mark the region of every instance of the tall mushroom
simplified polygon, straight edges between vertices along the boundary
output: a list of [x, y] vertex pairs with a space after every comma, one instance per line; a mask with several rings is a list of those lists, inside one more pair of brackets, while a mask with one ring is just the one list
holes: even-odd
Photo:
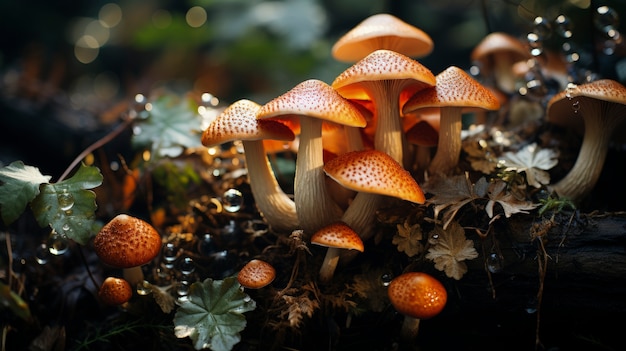
[[324, 82], [316, 79], [310, 79], [300, 83], [287, 92], [263, 105], [257, 113], [257, 119], [284, 118], [290, 116], [299, 118], [301, 130], [296, 162], [296, 167], [294, 183], [294, 199], [300, 226], [309, 236], [323, 226], [338, 220], [342, 213], [341, 208], [333, 201], [326, 188], [325, 177], [323, 169], [322, 121], [330, 122], [357, 127], [364, 127], [366, 123], [365, 118], [357, 108], [337, 93], [334, 89]]
[[429, 35], [422, 30], [401, 20], [397, 17], [386, 13], [380, 13], [368, 17], [338, 39], [332, 48], [332, 56], [339, 61], [348, 62], [355, 62], [363, 58], [375, 50], [383, 49], [395, 51], [411, 57], [418, 58], [423, 57], [431, 53], [434, 47], [433, 41]]
[[330, 224], [320, 229], [311, 236], [311, 244], [328, 247], [322, 264], [320, 268], [319, 276], [322, 283], [328, 283], [332, 278], [336, 269], [340, 256], [341, 250], [355, 250], [359, 252], [364, 252], [364, 245], [359, 235], [349, 226], [343, 222], [340, 221]]
[[162, 244], [162, 240], [160, 235], [154, 227], [148, 223], [138, 218], [125, 214], [119, 214], [104, 225], [94, 238], [94, 250], [97, 256], [106, 264], [113, 267], [123, 269], [124, 279], [135, 288], [138, 283], [144, 282], [144, 275], [141, 267], [151, 261], [159, 254]]
[[375, 106], [374, 117], [377, 123], [374, 139], [374, 148], [390, 155], [394, 159], [402, 164], [406, 141], [402, 130], [400, 98], [402, 91], [409, 89], [415, 92], [435, 85], [436, 80], [431, 71], [418, 62], [406, 56], [391, 50], [376, 50], [344, 71], [333, 81], [332, 86], [343, 96], [349, 99], [364, 99], [372, 100]]
[[450, 174], [457, 165], [462, 147], [461, 133], [462, 127], [462, 112], [474, 109], [496, 110], [500, 108], [500, 104], [496, 96], [461, 69], [455, 66], [450, 66], [436, 76], [436, 86], [416, 93], [406, 102], [403, 108], [403, 113], [409, 113], [424, 108], [440, 108], [440, 121], [438, 145], [435, 155], [429, 166], [429, 173], [434, 174]]
[[547, 117], [549, 122], [557, 124], [564, 124], [568, 121], [577, 123], [584, 122], [584, 132], [582, 144], [574, 166], [562, 179], [551, 187], [558, 195], [578, 203], [592, 191], [598, 180], [602, 171], [611, 139], [618, 136], [622, 137], [626, 130], [626, 87], [616, 81], [608, 79], [603, 79], [579, 85], [572, 85], [549, 100], [547, 110]]
[[294, 201], [281, 188], [272, 169], [262, 140], [267, 139], [289, 141], [295, 138], [294, 134], [288, 126], [276, 121], [265, 121], [257, 120], [256, 115], [261, 106], [255, 102], [245, 99], [241, 99], [228, 106], [221, 114], [217, 116], [203, 132], [201, 142], [207, 147], [221, 144], [229, 141], [240, 140], [244, 149], [246, 165], [251, 190], [257, 207], [272, 229], [278, 232], [289, 232], [297, 228], [299, 224]]
[[388, 155], [378, 150], [364, 150], [345, 153], [331, 160], [324, 165], [324, 170], [328, 176], [343, 186], [347, 188], [358, 192], [341, 219], [345, 223], [358, 233], [363, 241], [367, 240], [373, 235], [375, 211], [380, 207], [386, 196], [421, 204], [426, 200], [422, 190], [413, 177], [396, 161]]

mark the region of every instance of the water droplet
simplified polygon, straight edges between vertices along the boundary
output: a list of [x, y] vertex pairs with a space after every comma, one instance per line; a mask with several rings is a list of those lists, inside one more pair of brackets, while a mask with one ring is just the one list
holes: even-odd
[[228, 212], [236, 212], [240, 210], [243, 204], [243, 195], [240, 190], [234, 189], [229, 189], [223, 194], [222, 198], [223, 208]]
[[540, 56], [543, 52], [543, 43], [541, 38], [535, 33], [529, 33], [527, 36], [527, 40], [531, 50], [530, 51], [531, 55], [536, 56]]
[[149, 282], [144, 280], [144, 281], [141, 282], [137, 284], [136, 290], [139, 295], [144, 296], [149, 294], [152, 293], [152, 286]]
[[182, 274], [187, 276], [192, 274], [195, 270], [195, 265], [192, 258], [188, 257], [186, 257], [180, 261], [179, 265], [179, 269]]
[[48, 238], [46, 245], [48, 247], [48, 251], [53, 255], [58, 256], [63, 254], [68, 251], [69, 247], [68, 240], [64, 237], [56, 232], [52, 232]]
[[564, 55], [565, 59], [568, 63], [574, 63], [580, 60], [580, 56], [573, 44], [570, 42], [566, 42], [562, 44], [561, 48]]
[[45, 265], [49, 260], [50, 256], [50, 252], [46, 243], [41, 243], [37, 248], [35, 254], [35, 258], [37, 263], [41, 265]]
[[74, 205], [75, 201], [73, 195], [65, 190], [64, 188], [63, 192], [62, 192], [57, 195], [57, 199], [59, 206], [62, 211], [67, 211], [71, 209]]
[[578, 100], [576, 100], [572, 102], [572, 108], [574, 112], [574, 113], [578, 113], [578, 112], [580, 109], [580, 101]]
[[549, 21], [543, 17], [539, 16], [534, 18], [533, 25], [533, 33], [537, 35], [539, 39], [543, 41], [544, 40], [548, 38], [551, 34], [551, 25]]
[[536, 298], [531, 298], [528, 302], [527, 306], [525, 308], [525, 312], [529, 314], [533, 314], [537, 312], [538, 306], [538, 302]]
[[71, 231], [69, 230], [71, 229], [69, 224], [68, 223], [64, 223], [62, 227], [62, 230], [65, 232]]
[[393, 274], [389, 273], [384, 273], [381, 277], [380, 279], [383, 286], [384, 287], [388, 287], [393, 279], [394, 278]]
[[558, 15], [555, 20], [556, 32], [562, 37], [567, 39], [572, 37], [573, 33], [572, 31], [573, 27], [573, 26], [569, 18], [564, 15]]
[[142, 128], [139, 126], [133, 126], [132, 131], [134, 136], [135, 135], [140, 135], [142, 132]]
[[218, 248], [214, 237], [211, 233], [208, 233], [204, 234], [203, 239], [199, 241], [198, 245], [198, 249], [199, 253], [203, 255], [207, 255], [207, 256], [216, 252]]
[[606, 33], [612, 30], [616, 30], [619, 26], [619, 14], [613, 8], [606, 6], [599, 6], [596, 10], [593, 21], [597, 29], [604, 33]]
[[176, 292], [178, 297], [179, 301], [186, 301], [188, 298], [190, 286], [188, 281], [181, 281], [177, 286]]
[[578, 87], [576, 84], [572, 83], [568, 83], [567, 88], [566, 86], [565, 94], [568, 99], [572, 99], [573, 96]]
[[170, 243], [166, 243], [165, 247], [164, 247], [162, 255], [164, 263], [166, 268], [170, 269], [174, 268], [174, 262], [177, 258], [177, 251], [178, 251], [174, 243], [168, 242]]
[[496, 253], [490, 253], [488, 257], [487, 258], [487, 266], [488, 270], [492, 273], [497, 273], [501, 271], [502, 269], [502, 264], [501, 257]]

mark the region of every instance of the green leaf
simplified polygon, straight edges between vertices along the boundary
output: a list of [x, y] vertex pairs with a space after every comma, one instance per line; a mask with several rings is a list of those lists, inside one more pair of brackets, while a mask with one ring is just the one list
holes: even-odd
[[34, 199], [40, 192], [39, 187], [41, 184], [48, 183], [51, 177], [42, 175], [37, 167], [25, 166], [22, 161], [16, 161], [7, 166], [0, 169], [0, 182], [3, 182], [0, 186], [0, 207], [2, 218], [5, 224], [9, 224], [16, 220], [24, 211], [26, 205]]
[[48, 225], [61, 235], [69, 238], [82, 245], [86, 244], [94, 232], [95, 211], [97, 207], [95, 200], [96, 196], [94, 192], [89, 190], [102, 184], [103, 178], [98, 168], [82, 164], [74, 176], [56, 184], [46, 184], [41, 187], [41, 192], [31, 203], [31, 207], [39, 225], [43, 227]]
[[174, 318], [175, 334], [178, 338], [190, 337], [196, 350], [208, 348], [214, 351], [229, 351], [241, 340], [240, 333], [245, 328], [247, 322], [243, 313], [256, 309], [256, 302], [241, 290], [241, 286], [235, 277], [228, 277], [223, 280], [217, 280], [207, 279], [203, 282], [193, 283], [190, 288], [189, 300], [183, 302], [178, 309]]
[[139, 132], [133, 136], [132, 142], [135, 147], [146, 147], [150, 148], [154, 159], [158, 159], [162, 157], [177, 157], [183, 152], [185, 148], [192, 148], [201, 147], [201, 132], [200, 128], [201, 122], [200, 116], [197, 112], [197, 106], [190, 100], [182, 99], [176, 96], [171, 95], [167, 95], [159, 98], [152, 102], [152, 106], [146, 119], [137, 119], [137, 125]]

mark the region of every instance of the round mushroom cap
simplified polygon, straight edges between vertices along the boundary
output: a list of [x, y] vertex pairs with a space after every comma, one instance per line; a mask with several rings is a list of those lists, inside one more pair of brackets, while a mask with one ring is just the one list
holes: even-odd
[[328, 247], [355, 250], [362, 252], [364, 251], [364, 245], [359, 235], [348, 225], [342, 222], [336, 222], [328, 225], [315, 232], [310, 239], [312, 244]]
[[121, 278], [113, 277], [107, 277], [104, 281], [99, 290], [98, 295], [102, 302], [108, 305], [120, 305], [125, 303], [129, 301], [133, 294], [132, 289], [129, 283], [125, 280]]
[[382, 151], [372, 149], [348, 152], [327, 162], [324, 166], [324, 170], [328, 176], [346, 188], [356, 191], [390, 196], [420, 204], [425, 202], [424, 193], [416, 181], [406, 169], [391, 157]]
[[255, 289], [260, 289], [270, 284], [275, 279], [276, 273], [275, 268], [270, 264], [262, 260], [257, 259], [253, 259], [246, 264], [239, 272], [237, 276], [238, 281], [244, 288]]
[[125, 214], [119, 214], [106, 224], [101, 229], [94, 239], [94, 249], [96, 254], [104, 263], [117, 268], [129, 268], [143, 265], [149, 262], [159, 254], [161, 248], [162, 242], [161, 236], [153, 226], [146, 222], [138, 218]]
[[409, 272], [400, 275], [392, 280], [388, 287], [388, 296], [392, 304], [396, 310], [406, 316], [419, 319], [426, 319], [434, 317], [442, 311], [447, 301], [447, 292], [444, 286], [435, 278], [423, 272]]
[[493, 32], [484, 37], [474, 48], [471, 53], [470, 58], [472, 61], [481, 63], [486, 70], [500, 57], [507, 57], [510, 62], [515, 62], [530, 59], [532, 56], [526, 45], [523, 42], [509, 34], [502, 32]]
[[409, 24], [390, 14], [382, 13], [370, 16], [346, 33], [333, 45], [332, 52], [332, 56], [339, 61], [348, 62], [354, 62], [359, 60], [366, 56], [371, 52], [380, 49], [392, 50], [413, 57], [422, 57], [427, 55], [432, 52], [434, 45], [430, 36], [419, 28]]

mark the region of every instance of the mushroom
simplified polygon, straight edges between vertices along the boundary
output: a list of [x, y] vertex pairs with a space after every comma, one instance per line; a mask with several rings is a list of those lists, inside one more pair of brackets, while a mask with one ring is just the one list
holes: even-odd
[[447, 299], [447, 292], [444, 286], [435, 278], [428, 274], [421, 272], [408, 272], [395, 277], [390, 283], [388, 287], [388, 296], [393, 307], [400, 313], [404, 315], [404, 318], [401, 329], [401, 337], [407, 341], [412, 340], [418, 335], [420, 320], [432, 318], [440, 313], [446, 305]]
[[373, 101], [375, 109], [373, 117], [377, 123], [374, 139], [374, 145], [375, 149], [385, 152], [398, 162], [403, 163], [403, 150], [406, 146], [406, 142], [402, 128], [400, 117], [400, 96], [403, 91], [409, 89], [414, 92], [434, 86], [436, 81], [431, 71], [416, 61], [406, 56], [391, 50], [376, 50], [347, 69], [334, 79], [332, 85], [340, 94], [349, 99], [368, 99]]
[[118, 214], [101, 228], [94, 238], [93, 244], [96, 255], [106, 264], [116, 268], [122, 268], [124, 279], [134, 287], [139, 283], [143, 282], [144, 276], [141, 266], [150, 262], [159, 254], [162, 244], [161, 236], [153, 226], [141, 219], [125, 214]]
[[364, 245], [358, 234], [349, 226], [345, 223], [340, 221], [328, 225], [320, 229], [311, 236], [311, 244], [323, 246], [328, 248], [319, 272], [320, 281], [327, 284], [332, 278], [340, 257], [341, 250], [355, 250], [359, 252], [364, 252]]
[[280, 187], [270, 164], [263, 141], [267, 139], [287, 141], [294, 140], [295, 136], [289, 127], [280, 122], [274, 121], [257, 120], [256, 115], [261, 106], [255, 102], [245, 99], [241, 99], [228, 106], [222, 113], [215, 118], [202, 134], [202, 144], [208, 147], [221, 144], [229, 141], [240, 140], [243, 146], [250, 187], [257, 207], [271, 228], [278, 232], [290, 232], [299, 226], [295, 203]]
[[276, 274], [275, 268], [270, 264], [262, 260], [256, 259], [252, 259], [241, 269], [237, 275], [237, 279], [241, 286], [250, 289], [260, 289], [272, 283], [275, 278]]
[[[439, 130], [425, 119], [420, 119], [405, 132], [408, 143], [415, 146], [414, 159], [415, 159], [412, 170], [426, 170], [431, 160], [431, 149], [438, 145]], [[432, 115], [426, 117], [432, 119]], [[439, 117], [437, 113], [437, 119]]]
[[504, 32], [493, 32], [484, 37], [474, 48], [470, 56], [471, 60], [477, 64], [481, 71], [482, 75], [493, 78], [498, 88], [505, 92], [510, 94], [516, 91], [516, 76], [512, 69], [513, 65], [518, 62], [527, 60], [533, 58], [526, 45], [518, 39]]
[[575, 163], [571, 170], [551, 188], [561, 197], [569, 199], [578, 203], [592, 191], [600, 176], [612, 138], [623, 137], [626, 121], [626, 87], [616, 81], [608, 79], [603, 79], [588, 83], [577, 85], [572, 84], [565, 90], [557, 94], [549, 100], [547, 110], [547, 118], [549, 122], [556, 124], [577, 124], [584, 123], [584, 133], [581, 147]]
[[406, 114], [424, 108], [440, 108], [439, 140], [435, 155], [429, 166], [429, 174], [451, 174], [459, 160], [462, 144], [461, 134], [462, 126], [462, 112], [475, 109], [499, 110], [500, 104], [496, 96], [461, 69], [455, 66], [450, 66], [436, 76], [436, 86], [421, 91], [413, 95], [405, 104], [402, 112]]
[[121, 305], [129, 301], [133, 294], [132, 289], [129, 283], [125, 280], [121, 278], [113, 277], [107, 277], [104, 281], [100, 287], [98, 291], [98, 296], [102, 302], [108, 305]]
[[324, 170], [328, 176], [343, 186], [347, 188], [358, 192], [354, 199], [340, 219], [357, 232], [363, 241], [369, 239], [373, 233], [375, 212], [382, 204], [386, 196], [393, 197], [419, 204], [425, 203], [424, 193], [413, 177], [396, 161], [384, 152], [376, 150], [351, 151], [332, 159], [324, 165]]
[[349, 62], [356, 62], [375, 50], [382, 49], [390, 50], [398, 52], [408, 56], [417, 58], [425, 56], [432, 52], [434, 45], [430, 36], [420, 29], [403, 21], [395, 16], [384, 13], [380, 13], [368, 17], [338, 39], [332, 48], [332, 57], [340, 61]]
[[297, 154], [294, 184], [294, 199], [300, 227], [309, 235], [323, 226], [338, 220], [342, 213], [341, 209], [328, 193], [325, 182], [325, 177], [323, 171], [322, 121], [330, 122], [357, 127], [364, 127], [366, 123], [365, 118], [357, 108], [337, 93], [334, 89], [324, 82], [316, 79], [310, 79], [300, 83], [287, 92], [263, 105], [257, 113], [257, 119], [296, 117], [300, 122], [300, 131], [299, 146]]

